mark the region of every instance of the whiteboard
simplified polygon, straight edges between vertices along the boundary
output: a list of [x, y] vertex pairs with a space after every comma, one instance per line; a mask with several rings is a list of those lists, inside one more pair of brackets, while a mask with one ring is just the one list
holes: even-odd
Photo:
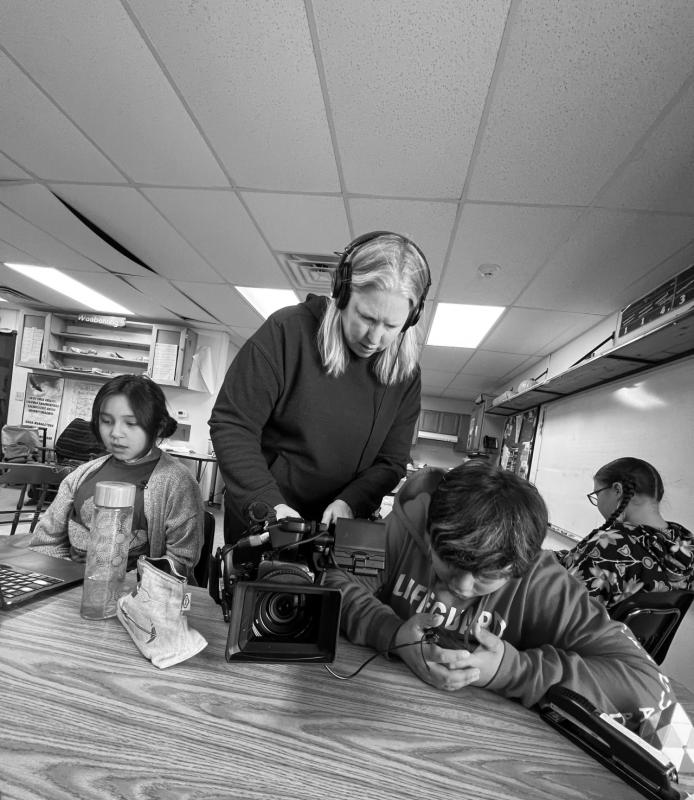
[[694, 530], [694, 357], [688, 357], [545, 405], [539, 428], [530, 476], [547, 503], [551, 525], [581, 538], [603, 523], [602, 515], [587, 501], [586, 494], [594, 489], [592, 477], [601, 466], [619, 457], [630, 456], [643, 459], [653, 464], [662, 476], [665, 492], [660, 507], [663, 517]]

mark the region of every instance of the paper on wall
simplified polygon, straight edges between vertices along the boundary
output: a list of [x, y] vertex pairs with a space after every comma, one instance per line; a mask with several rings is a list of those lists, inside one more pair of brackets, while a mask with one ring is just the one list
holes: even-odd
[[189, 380], [188, 388], [193, 390], [202, 391], [212, 394], [214, 390], [214, 375], [211, 346], [203, 346], [193, 355]]

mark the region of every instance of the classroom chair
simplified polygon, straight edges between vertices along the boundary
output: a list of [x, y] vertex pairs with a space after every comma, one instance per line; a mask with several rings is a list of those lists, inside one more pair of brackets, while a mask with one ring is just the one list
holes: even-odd
[[609, 609], [610, 616], [614, 619], [623, 622], [630, 628], [644, 648], [658, 665], [663, 662], [679, 626], [686, 614], [694, 598], [694, 591], [682, 590], [673, 590], [666, 592], [637, 592]]
[[94, 436], [89, 421], [81, 418], [74, 418], [65, 428], [57, 438], [54, 447], [56, 462], [60, 465], [73, 468], [85, 462], [106, 454], [107, 451], [102, 442]]
[[[0, 523], [11, 522], [10, 536], [15, 534], [19, 522], [31, 522], [30, 532], [34, 531], [44, 507], [50, 504], [50, 500], [64, 476], [64, 471], [57, 469], [50, 465], [37, 463], [12, 463], [0, 462], [0, 483], [9, 486], [20, 488], [20, 493], [15, 507], [11, 509], [0, 509]], [[27, 510], [25, 506], [33, 487], [36, 500], [35, 506]], [[11, 519], [3, 519], [3, 515], [12, 515]]]

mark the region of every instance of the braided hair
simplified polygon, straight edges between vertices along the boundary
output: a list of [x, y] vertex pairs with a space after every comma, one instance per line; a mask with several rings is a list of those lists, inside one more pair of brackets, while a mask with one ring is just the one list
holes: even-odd
[[657, 470], [649, 463], [641, 459], [630, 457], [623, 457], [610, 462], [599, 469], [593, 479], [606, 486], [611, 486], [617, 482], [621, 484], [623, 492], [621, 501], [614, 511], [598, 529], [602, 530], [608, 530], [624, 511], [635, 494], [642, 494], [659, 502], [663, 498], [664, 489], [662, 479]]

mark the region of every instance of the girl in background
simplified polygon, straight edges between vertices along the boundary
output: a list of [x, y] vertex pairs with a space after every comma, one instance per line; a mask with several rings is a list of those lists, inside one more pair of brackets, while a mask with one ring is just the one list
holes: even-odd
[[93, 497], [96, 483], [102, 481], [119, 481], [135, 484], [136, 492], [128, 568], [133, 570], [140, 555], [171, 557], [177, 570], [191, 581], [203, 542], [203, 508], [199, 488], [190, 472], [173, 457], [159, 449], [157, 442], [172, 435], [178, 423], [167, 412], [165, 396], [158, 385], [145, 376], [121, 375], [105, 383], [96, 395], [92, 409], [91, 427], [95, 435], [103, 444], [109, 454], [84, 463], [66, 475], [59, 487], [57, 496], [36, 527], [30, 546], [53, 556], [68, 557], [77, 561], [85, 560], [94, 514]]
[[557, 557], [569, 572], [585, 582], [589, 592], [609, 608], [638, 591], [661, 592], [677, 589], [694, 589], [694, 539], [689, 531], [678, 523], [664, 520], [659, 505], [664, 493], [663, 482], [657, 470], [647, 462], [633, 457], [624, 457], [613, 461], [600, 468], [594, 476], [594, 491], [587, 495], [590, 502], [597, 507], [605, 520], [602, 526], [592, 532], [572, 550], [558, 552]]

